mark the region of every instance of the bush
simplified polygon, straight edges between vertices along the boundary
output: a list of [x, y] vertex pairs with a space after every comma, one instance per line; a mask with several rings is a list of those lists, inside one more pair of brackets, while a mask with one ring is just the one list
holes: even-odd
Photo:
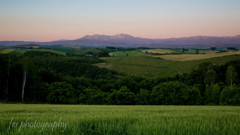
[[198, 88], [196, 87], [190, 87], [188, 91], [189, 96], [188, 100], [186, 104], [191, 105], [197, 105], [201, 104], [201, 100], [202, 100], [201, 94]]
[[139, 93], [137, 95], [137, 100], [139, 105], [147, 105], [151, 104], [151, 91], [143, 89], [141, 89]]
[[205, 97], [205, 103], [208, 104], [212, 104], [217, 105], [219, 104], [219, 100], [221, 92], [220, 87], [218, 84], [215, 84], [211, 85], [210, 86], [208, 85], [206, 86]]
[[[195, 87], [189, 88], [186, 84], [175, 81], [171, 81], [169, 82], [165, 82], [158, 85], [153, 88], [152, 95], [153, 99], [152, 103], [155, 104], [173, 105], [177, 105], [194, 104], [199, 104], [200, 102], [200, 94], [199, 90]], [[195, 99], [192, 101], [190, 100]]]
[[89, 88], [85, 88], [87, 89], [84, 89], [82, 94], [80, 95], [81, 103], [92, 104], [102, 104], [106, 103], [105, 98], [105, 93], [100, 90]]
[[47, 97], [47, 99], [48, 103], [59, 104], [72, 104], [76, 103], [76, 99], [74, 92], [75, 94], [74, 90], [75, 91], [73, 87], [71, 87], [73, 86], [64, 82], [56, 82], [51, 84], [50, 85], [48, 90], [50, 91]]
[[109, 96], [109, 98], [110, 104], [125, 105], [132, 105], [136, 103], [136, 97], [134, 93], [129, 90], [126, 86], [124, 86], [118, 91], [114, 90]]
[[240, 105], [240, 97], [239, 99], [240, 95], [240, 88], [235, 86], [235, 85], [232, 87], [225, 87], [221, 93], [220, 98], [220, 104], [223, 105]]

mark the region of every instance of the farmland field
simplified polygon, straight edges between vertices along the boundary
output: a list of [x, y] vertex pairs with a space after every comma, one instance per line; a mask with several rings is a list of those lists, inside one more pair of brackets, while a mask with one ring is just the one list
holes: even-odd
[[[240, 132], [240, 106], [112, 106], [98, 105], [100, 106], [92, 105], [56, 105], [38, 104], [34, 105], [28, 104], [0, 104], [0, 134], [82, 134], [86, 135], [97, 134], [111, 134], [118, 135], [127, 134], [131, 135], [146, 134], [196, 134], [194, 135], [203, 134], [212, 134], [221, 135], [225, 134], [238, 135]], [[47, 123], [54, 123], [55, 122], [60, 125], [43, 127], [43, 125]], [[39, 123], [42, 123], [42, 126], [35, 126]]]
[[[154, 55], [159, 54], [169, 54], [167, 55], [176, 54], [196, 54], [196, 49], [188, 49], [184, 51], [183, 50], [183, 49], [176, 48], [174, 49], [148, 49], [140, 50], [145, 53], [156, 54]], [[200, 54], [215, 54], [220, 52], [224, 50], [218, 50], [202, 49], [197, 49], [199, 55]]]
[[114, 55], [115, 57], [119, 57], [134, 56], [143, 56], [148, 55], [143, 52], [139, 50], [135, 50], [133, 51], [123, 51], [111, 52], [110, 55], [113, 56]]
[[234, 51], [232, 52], [226, 52], [218, 53], [214, 54], [216, 53], [202, 54], [189, 54], [173, 55], [169, 55], [153, 56], [155, 57], [159, 57], [167, 60], [182, 61], [188, 61], [197, 60], [206, 59], [225, 56], [231, 55], [240, 54], [240, 51]]
[[162, 54], [168, 53], [172, 53], [176, 52], [168, 49], [149, 49], [147, 50], [142, 50], [142, 52], [155, 53]]

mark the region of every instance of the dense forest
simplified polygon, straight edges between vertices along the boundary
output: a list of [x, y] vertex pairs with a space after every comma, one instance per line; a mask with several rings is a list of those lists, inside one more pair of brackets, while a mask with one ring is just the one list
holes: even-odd
[[43, 103], [60, 104], [103, 104], [126, 105], [212, 105], [240, 105], [240, 61], [232, 61], [222, 65], [217, 65], [207, 62], [201, 63], [197, 69], [188, 74], [178, 75], [174, 77], [164, 78], [160, 77], [155, 79], [149, 79], [141, 77], [131, 76], [95, 66], [96, 63], [105, 62], [96, 56], [92, 57], [67, 55], [65, 56], [47, 52], [29, 51], [19, 56], [12, 54], [0, 54], [0, 101], [5, 102]]

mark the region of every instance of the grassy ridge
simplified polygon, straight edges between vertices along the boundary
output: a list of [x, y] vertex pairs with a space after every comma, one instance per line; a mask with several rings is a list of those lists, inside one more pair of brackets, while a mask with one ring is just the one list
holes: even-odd
[[62, 49], [53, 49], [60, 52], [61, 52], [77, 55], [84, 55], [88, 53], [92, 53], [96, 54], [101, 52], [101, 50], [100, 49], [90, 48], [66, 48]]
[[62, 55], [65, 55], [67, 53], [56, 50], [52, 49], [5, 49], [1, 51], [0, 52], [2, 54], [12, 53], [17, 54], [23, 54], [28, 51], [34, 51], [49, 52], [54, 53]]
[[177, 74], [189, 73], [190, 72], [194, 69], [196, 69], [201, 62], [205, 62], [207, 61], [220, 65], [233, 60], [240, 60], [240, 55], [234, 55], [230, 56], [226, 56], [207, 59], [196, 60], [190, 61], [177, 61], [167, 60], [159, 58], [156, 58], [148, 56], [131, 57], [117, 58], [104, 58], [102, 59], [108, 61], [110, 66], [105, 66], [110, 68], [111, 69], [131, 75], [141, 76], [149, 78], [164, 77], [168, 77], [173, 76]]
[[36, 51], [45, 52], [49, 52], [61, 55], [66, 55], [68, 52], [68, 54], [79, 55], [84, 55], [88, 53], [98, 54], [99, 53], [103, 51], [99, 49], [89, 48], [85, 49], [77, 48], [60, 48], [46, 49], [40, 48], [38, 49], [6, 49], [0, 50], [0, 54], [4, 54], [11, 53], [19, 55], [23, 54], [28, 51]]
[[[221, 135], [226, 134], [236, 135], [240, 133], [240, 107], [220, 106], [100, 106], [78, 105], [45, 105], [15, 104], [0, 104], [0, 134], [67, 134], [111, 134], [118, 135], [127, 134], [131, 135], [149, 134], [213, 134]], [[59, 132], [64, 128], [54, 128], [52, 133], [52, 127], [45, 127], [42, 132], [38, 132], [42, 129], [39, 127], [23, 127], [19, 132], [19, 127], [11, 127], [9, 131], [9, 125], [11, 121], [20, 123], [26, 121], [28, 119], [29, 122], [39, 121], [37, 122], [48, 122], [59, 121], [59, 119], [67, 124], [66, 128], [63, 133]]]
[[4, 50], [0, 50], [0, 54], [6, 54], [11, 52], [15, 50], [13, 49], [2, 49]]

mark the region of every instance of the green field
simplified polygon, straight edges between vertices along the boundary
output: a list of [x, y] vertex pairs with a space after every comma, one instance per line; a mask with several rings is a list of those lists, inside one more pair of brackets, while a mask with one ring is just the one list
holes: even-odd
[[0, 54], [6, 54], [11, 52], [15, 50], [13, 49], [2, 49], [4, 50], [0, 50]]
[[198, 65], [202, 62], [204, 62], [208, 61], [213, 63], [214, 64], [220, 65], [233, 60], [240, 60], [240, 55], [233, 55], [231, 56], [216, 57], [214, 58], [197, 60], [187, 61], [179, 61], [167, 60], [160, 58], [156, 58], [149, 56], [130, 57], [118, 58], [111, 57], [109, 58], [101, 58], [106, 61], [108, 61], [107, 62], [109, 66], [108, 67], [105, 63], [105, 67], [107, 67], [111, 69], [131, 75], [140, 76], [149, 78], [164, 77], [169, 77], [174, 76], [177, 74], [190, 73], [193, 69], [197, 69]]
[[110, 55], [111, 56], [115, 55], [113, 56], [116, 57], [122, 57], [131, 56], [129, 57], [134, 56], [143, 56], [148, 55], [140, 50], [135, 50], [133, 51], [123, 51], [111, 52]]
[[41, 48], [37, 49], [4, 49], [0, 50], [0, 54], [6, 54], [10, 53], [19, 55], [23, 54], [28, 51], [36, 51], [45, 52], [49, 52], [61, 55], [66, 55], [67, 53], [75, 55], [84, 55], [88, 53], [98, 54], [99, 53], [103, 51], [99, 49], [89, 48], [61, 48], [57, 49], [59, 48], [54, 48], [50, 49], [50, 48], [47, 49]]
[[[29, 104], [0, 104], [0, 134], [68, 134], [99, 135], [103, 134], [118, 135], [128, 134], [129, 135], [143, 135], [147, 134], [151, 135], [164, 134], [175, 134], [184, 135], [188, 134], [201, 135], [209, 135], [213, 134], [220, 135], [238, 135], [240, 132], [240, 107], [228, 106], [113, 106], [77, 105], [52, 105], [42, 104], [44, 105], [37, 104], [33, 105]], [[62, 123], [62, 125], [43, 127], [45, 123]], [[39, 123], [43, 123], [41, 127]], [[35, 121], [35, 127], [33, 126]]]
[[5, 50], [1, 50], [0, 53], [3, 54], [11, 53], [16, 54], [23, 54], [28, 51], [34, 51], [49, 52], [54, 53], [62, 55], [65, 55], [67, 53], [56, 50], [52, 49], [3, 49]]
[[62, 49], [53, 49], [60, 52], [68, 53], [76, 55], [84, 55], [90, 52], [96, 54], [102, 51], [100, 49], [90, 48], [66, 48]]
[[145, 49], [140, 51], [147, 53], [159, 54], [163, 54], [176, 53], [175, 49], [174, 51], [169, 49]]

